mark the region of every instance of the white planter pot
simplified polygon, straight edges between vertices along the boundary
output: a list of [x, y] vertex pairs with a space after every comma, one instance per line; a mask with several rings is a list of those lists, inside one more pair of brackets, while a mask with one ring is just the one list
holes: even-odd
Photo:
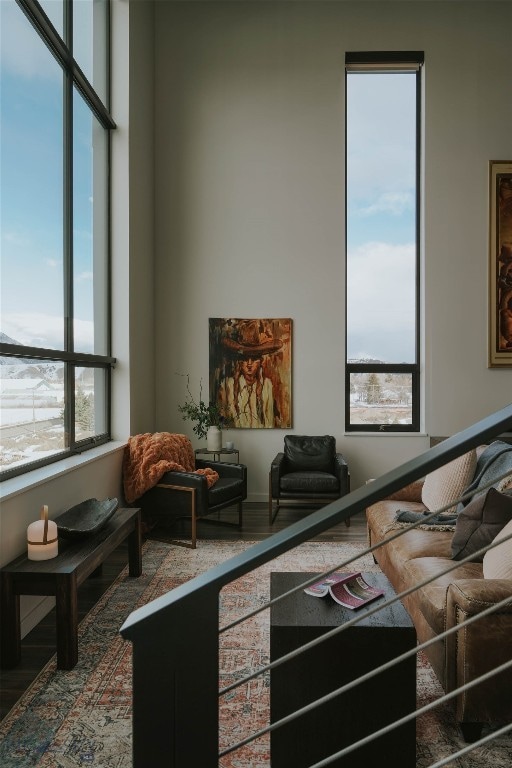
[[208, 428], [207, 437], [207, 449], [210, 451], [220, 451], [222, 446], [222, 433], [220, 429], [216, 426], [212, 426]]

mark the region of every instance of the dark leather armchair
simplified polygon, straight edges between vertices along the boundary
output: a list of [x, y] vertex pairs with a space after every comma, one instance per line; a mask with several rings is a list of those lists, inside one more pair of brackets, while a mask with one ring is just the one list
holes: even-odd
[[[137, 504], [142, 510], [146, 519], [153, 523], [164, 521], [170, 518], [189, 517], [191, 521], [191, 544], [186, 544], [180, 540], [173, 543], [196, 548], [197, 532], [197, 520], [213, 514], [229, 506], [238, 505], [238, 526], [242, 527], [242, 503], [247, 497], [247, 469], [245, 465], [201, 460], [195, 458], [195, 469], [211, 467], [220, 475], [217, 481], [209, 490], [205, 476], [188, 472], [170, 471], [164, 474], [158, 484], [137, 500]], [[233, 524], [212, 518], [211, 522], [227, 525]]]
[[[308, 503], [315, 506], [327, 503], [350, 492], [350, 477], [347, 464], [342, 454], [336, 452], [336, 445], [334, 436], [312, 436], [286, 435], [284, 439], [284, 452], [278, 453], [272, 462], [269, 477], [269, 524], [272, 526], [282, 501], [298, 504]], [[346, 525], [351, 524], [348, 518]], [[275, 510], [272, 508], [276, 501]]]

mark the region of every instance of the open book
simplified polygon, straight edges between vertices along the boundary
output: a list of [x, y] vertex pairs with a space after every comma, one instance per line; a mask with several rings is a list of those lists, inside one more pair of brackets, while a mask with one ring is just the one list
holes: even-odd
[[315, 583], [304, 589], [304, 593], [317, 597], [324, 597], [330, 594], [335, 601], [345, 607], [354, 610], [383, 595], [385, 591], [374, 588], [366, 582], [360, 571], [355, 573], [345, 574], [344, 573], [332, 574], [320, 582]]

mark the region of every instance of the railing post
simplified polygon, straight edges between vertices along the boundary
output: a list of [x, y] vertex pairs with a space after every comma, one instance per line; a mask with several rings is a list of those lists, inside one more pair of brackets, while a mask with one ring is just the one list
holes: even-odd
[[122, 635], [133, 642], [133, 768], [188, 768], [194, 764], [203, 768], [217, 768], [218, 761], [218, 590], [206, 588], [182, 599], [149, 619], [143, 626], [123, 627]]

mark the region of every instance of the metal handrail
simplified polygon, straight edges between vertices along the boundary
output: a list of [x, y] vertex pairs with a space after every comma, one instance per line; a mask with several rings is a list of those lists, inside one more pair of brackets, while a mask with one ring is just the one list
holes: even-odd
[[501, 433], [512, 431], [512, 404], [444, 441], [417, 457], [255, 545], [133, 612], [120, 630], [123, 637], [133, 642], [133, 744], [134, 768], [148, 765], [181, 768], [191, 765], [212, 768], [218, 764], [218, 699], [219, 639], [218, 612], [220, 591], [224, 586], [324, 531], [344, 521], [371, 505]]

